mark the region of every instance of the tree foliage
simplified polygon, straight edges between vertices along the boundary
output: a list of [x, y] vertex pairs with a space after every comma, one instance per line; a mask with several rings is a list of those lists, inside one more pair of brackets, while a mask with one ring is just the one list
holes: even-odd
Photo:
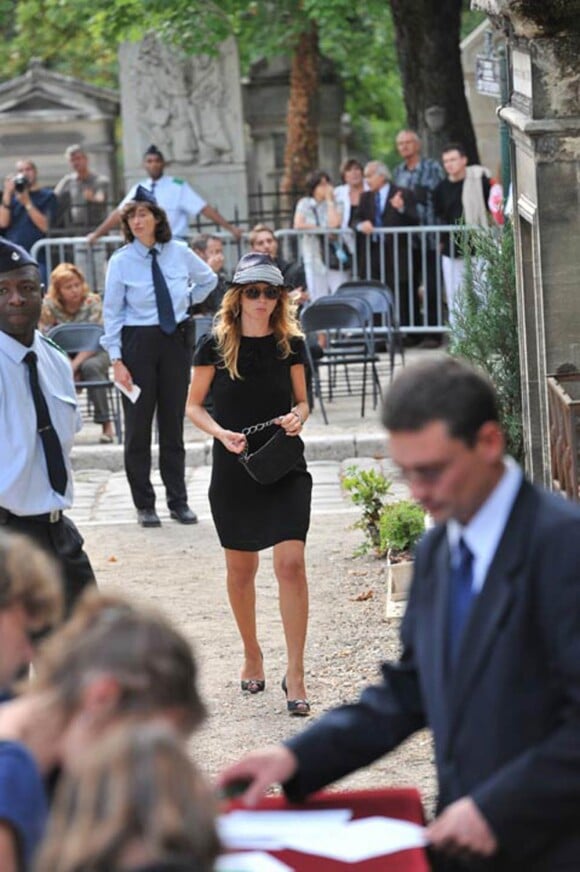
[[[237, 37], [244, 75], [255, 60], [284, 53], [292, 58], [301, 40], [315, 25], [321, 54], [332, 59], [345, 88], [347, 112], [351, 115], [358, 138], [376, 156], [389, 160], [394, 157], [393, 143], [395, 131], [405, 124], [405, 111], [395, 45], [393, 23], [388, 4], [381, 0], [367, 0], [359, 5], [345, 0], [168, 0], [0, 0], [0, 69], [4, 80], [25, 72], [31, 58], [38, 57], [50, 68], [103, 86], [118, 87], [117, 49], [120, 42], [139, 40], [145, 31], [152, 30], [162, 38], [188, 51], [212, 53], [223, 39], [232, 34]], [[468, 0], [463, 0], [464, 9], [469, 6]]]

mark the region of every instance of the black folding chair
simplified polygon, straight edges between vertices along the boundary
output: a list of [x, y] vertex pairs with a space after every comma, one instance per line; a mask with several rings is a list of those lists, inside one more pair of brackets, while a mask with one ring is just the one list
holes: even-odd
[[[103, 328], [100, 324], [85, 322], [73, 322], [57, 325], [48, 332], [48, 337], [70, 355], [75, 355], [81, 352], [96, 352], [102, 350], [100, 339], [104, 332]], [[105, 391], [118, 442], [123, 443], [123, 422], [119, 392], [115, 387], [113, 381], [108, 378], [101, 380], [87, 380], [74, 382], [77, 389], [86, 389], [87, 405], [86, 411], [87, 417], [92, 417], [93, 401], [93, 390], [101, 390]]]
[[343, 283], [335, 292], [335, 296], [357, 296], [367, 300], [381, 324], [374, 324], [374, 335], [376, 341], [384, 338], [389, 355], [390, 377], [392, 381], [394, 369], [396, 352], [400, 354], [402, 364], [405, 364], [404, 344], [397, 317], [394, 297], [389, 287], [378, 281], [371, 279], [367, 280], [353, 280]]
[[[365, 416], [366, 391], [369, 383], [368, 372], [370, 367], [370, 381], [373, 392], [373, 407], [376, 407], [380, 393], [380, 384], [376, 367], [378, 360], [373, 348], [373, 341], [371, 329], [372, 315], [370, 308], [364, 301], [344, 299], [339, 301], [333, 297], [323, 297], [304, 308], [301, 313], [301, 323], [305, 333], [327, 333], [328, 340], [323, 356], [317, 360], [313, 359], [310, 347], [306, 342], [308, 362], [312, 372], [314, 385], [314, 394], [320, 403], [324, 421], [329, 424], [322, 394], [320, 371], [325, 366], [329, 374], [328, 383], [329, 400], [339, 393], [336, 379], [339, 366], [344, 369], [347, 392], [352, 395], [354, 386], [360, 386], [361, 398], [361, 417]], [[349, 372], [362, 376], [360, 380], [349, 378]]]

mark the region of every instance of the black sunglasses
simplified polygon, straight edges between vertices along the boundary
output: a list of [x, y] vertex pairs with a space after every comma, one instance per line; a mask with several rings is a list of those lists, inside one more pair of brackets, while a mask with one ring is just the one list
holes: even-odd
[[281, 293], [281, 288], [276, 286], [269, 286], [265, 289], [261, 289], [255, 286], [248, 286], [243, 288], [243, 293], [249, 300], [258, 300], [262, 295], [269, 300], [278, 300]]

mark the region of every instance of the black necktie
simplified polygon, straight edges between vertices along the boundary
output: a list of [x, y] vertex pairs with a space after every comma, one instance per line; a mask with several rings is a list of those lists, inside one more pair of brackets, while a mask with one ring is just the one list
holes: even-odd
[[461, 537], [458, 544], [457, 557], [451, 568], [450, 587], [448, 639], [449, 664], [453, 667], [459, 650], [461, 640], [474, 597], [473, 582], [473, 554]]
[[157, 260], [157, 250], [153, 247], [149, 252], [152, 258], [152, 275], [154, 286], [159, 319], [160, 330], [169, 335], [175, 332], [176, 328], [176, 321], [170, 294], [169, 290], [164, 277]]
[[39, 383], [37, 365], [37, 354], [33, 351], [29, 351], [24, 358], [29, 370], [29, 378], [37, 419], [37, 428], [42, 442], [46, 460], [49, 479], [53, 489], [61, 494], [65, 494], [67, 483], [67, 473], [61, 444], [58, 436], [52, 424], [47, 404]]
[[156, 180], [152, 180], [151, 182], [151, 186], [150, 191], [153, 196], [155, 195], [155, 192]]

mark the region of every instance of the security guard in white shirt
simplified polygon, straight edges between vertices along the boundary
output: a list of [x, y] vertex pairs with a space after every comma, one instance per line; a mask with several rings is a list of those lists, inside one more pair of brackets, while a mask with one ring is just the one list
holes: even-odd
[[151, 145], [144, 154], [144, 164], [148, 177], [133, 186], [123, 200], [87, 238], [87, 243], [92, 244], [119, 224], [123, 207], [135, 199], [135, 193], [139, 187], [151, 193], [157, 203], [167, 214], [173, 238], [184, 241], [188, 241], [189, 231], [189, 219], [201, 214], [208, 220], [222, 227], [239, 240], [242, 235], [242, 231], [227, 221], [216, 208], [212, 207], [183, 180], [175, 177], [164, 175], [165, 159], [162, 153], [155, 145]]
[[24, 249], [0, 237], [0, 526], [27, 534], [56, 558], [63, 574], [68, 609], [86, 585], [96, 583], [92, 568], [83, 548], [83, 540], [73, 522], [62, 514], [72, 503], [73, 489], [70, 457], [74, 436], [80, 425], [76, 394], [69, 361], [62, 351], [36, 330], [41, 308], [42, 289], [38, 265]]

